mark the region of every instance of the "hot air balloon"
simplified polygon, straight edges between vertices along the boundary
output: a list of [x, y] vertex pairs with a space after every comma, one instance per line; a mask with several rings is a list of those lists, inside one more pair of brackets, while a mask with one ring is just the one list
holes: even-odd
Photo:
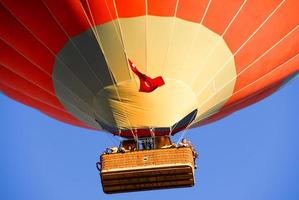
[[[169, 137], [180, 131], [201, 126], [215, 121], [271, 95], [299, 73], [299, 12], [299, 2], [295, 0], [233, 0], [227, 1], [215, 0], [49, 0], [0, 0], [0, 86], [3, 93], [15, 100], [39, 110], [52, 118], [77, 126], [106, 132], [123, 138], [134, 139], [122, 142], [124, 147], [129, 144], [139, 148], [137, 141], [142, 140], [153, 144], [155, 150], [146, 150], [129, 153], [104, 155], [100, 168], [104, 190], [109, 193], [128, 191], [193, 185], [194, 160], [192, 151], [188, 148], [161, 149], [159, 144], [171, 144]], [[134, 183], [122, 178], [124, 171], [131, 180], [138, 180]], [[181, 154], [179, 162], [170, 156]], [[165, 173], [162, 179], [157, 178], [162, 169]], [[154, 156], [157, 164], [149, 164]], [[167, 157], [160, 157], [166, 151]], [[117, 166], [121, 159], [123, 164]], [[150, 174], [152, 178], [144, 178]], [[180, 171], [179, 175], [173, 174]]]

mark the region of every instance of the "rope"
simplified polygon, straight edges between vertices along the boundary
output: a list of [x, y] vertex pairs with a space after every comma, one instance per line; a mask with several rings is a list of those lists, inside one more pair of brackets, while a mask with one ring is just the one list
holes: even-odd
[[176, 4], [173, 18], [171, 29], [170, 36], [169, 38], [167, 47], [165, 56], [163, 62], [161, 72], [161, 76], [163, 76], [164, 72], [164, 68], [166, 67], [164, 67], [168, 57], [169, 51], [171, 44], [171, 42], [173, 38], [174, 30], [176, 21], [176, 17], [178, 6], [180, 0], [176, 0]]
[[192, 122], [194, 119], [197, 113], [198, 112], [194, 112], [194, 113], [189, 121], [187, 126], [182, 132], [182, 134], [177, 143], [178, 146], [179, 141], [181, 141], [183, 137], [187, 134], [188, 129], [191, 127], [192, 123]]
[[[228, 99], [232, 96], [240, 92], [249, 87], [255, 83], [261, 80], [270, 74], [274, 72], [279, 69], [280, 69], [286, 64], [292, 61], [297, 58], [298, 58], [299, 54], [298, 52], [297, 54], [286, 61], [270, 71], [264, 75], [260, 77], [254, 81], [249, 84], [248, 84], [237, 91], [236, 91], [231, 95], [228, 97], [226, 97], [221, 100], [217, 103], [211, 106], [211, 108], [215, 106], [216, 106], [222, 102], [227, 100]], [[203, 118], [196, 120], [198, 121], [194, 123], [196, 123], [205, 119], [209, 117], [218, 112], [219, 111], [215, 111], [213, 112], [207, 116]], [[227, 109], [233, 106], [229, 106], [227, 107], [225, 108]], [[299, 70], [298, 71], [299, 73]]]
[[[97, 31], [94, 19], [89, 5], [88, 0], [86, 0], [86, 1], [91, 18], [93, 25], [90, 21], [82, 5], [81, 3], [81, 5], [83, 10], [85, 14], [85, 16], [89, 23], [93, 31], [99, 45], [101, 49], [103, 49], [101, 41]], [[106, 61], [108, 65], [108, 69], [110, 77], [112, 78], [113, 84], [114, 89], [120, 102], [123, 104], [122, 100], [117, 89], [116, 84], [114, 80], [112, 72], [110, 68], [109, 69], [109, 64], [108, 59], [107, 59], [104, 51], [102, 51]], [[130, 127], [132, 127], [132, 126], [128, 118], [128, 117], [127, 113], [123, 110], [123, 112], [125, 115], [127, 120]], [[138, 137], [134, 134], [134, 133], [132, 129], [133, 128], [129, 128], [134, 138]]]
[[[77, 75], [73, 73], [69, 66], [64, 63], [60, 58], [61, 57], [56, 57], [56, 54], [41, 40], [38, 36], [34, 34], [34, 32], [30, 29], [18, 18], [15, 15], [3, 2], [1, 2], [4, 7], [29, 33], [55, 57], [62, 63], [65, 68], [69, 70], [70, 73], [74, 75], [90, 93], [91, 94], [93, 95], [92, 91], [87, 87], [83, 81], [76, 76]], [[6, 44], [12, 48], [27, 60], [33, 65], [49, 76], [58, 83], [60, 84], [67, 90], [72, 94], [73, 94], [76, 99], [81, 101], [91, 110], [93, 110], [86, 101], [76, 94], [71, 90], [64, 84], [60, 81], [58, 80], [46, 71], [40, 66], [38, 65], [13, 46], [13, 45], [8, 43], [6, 40], [1, 37], [1, 40], [5, 42]], [[79, 109], [71, 103], [70, 102], [63, 99], [64, 101], [70, 105], [83, 114], [91, 118], [91, 116]], [[40, 88], [42, 89], [53, 95], [55, 95], [41, 87]], [[92, 120], [86, 120], [89, 121], [94, 121], [94, 119]], [[33, 82], [31, 81], [30, 81], [31, 83]]]
[[[215, 96], [223, 89], [234, 80], [236, 79], [247, 70], [255, 63], [260, 59], [266, 55], [268, 53], [275, 47], [277, 46], [292, 33], [299, 27], [299, 25], [298, 25], [293, 29], [281, 39], [275, 44], [270, 48], [267, 50], [260, 56], [254, 61], [248, 65], [233, 78], [230, 80], [225, 84], [217, 90], [216, 90], [214, 94], [209, 96], [207, 99], [200, 104], [199, 109], [207, 102]], [[236, 91], [227, 98], [224, 99], [227, 99], [234, 95], [238, 91]], [[267, 73], [267, 74], [271, 72], [272, 70], [271, 71]], [[222, 102], [223, 101], [219, 101], [217, 102]], [[258, 80], [261, 78], [257, 79]], [[218, 104], [220, 103], [216, 103]]]
[[123, 37], [123, 33], [121, 25], [119, 18], [118, 12], [115, 0], [113, 0], [114, 10], [115, 11], [118, 25], [118, 28], [120, 32], [120, 38], [117, 31], [116, 26], [112, 18], [112, 16], [110, 10], [106, 1], [106, 0], [105, 1], [105, 3], [109, 13], [111, 19], [114, 27], [116, 31], [118, 37], [122, 45], [122, 50], [123, 48], [124, 55], [126, 59], [127, 68], [131, 79], [133, 79], [135, 83], [137, 90], [138, 88], [138, 83], [135, 81], [138, 81], [134, 78], [132, 78], [132, 71], [130, 69], [127, 53], [124, 42]]
[[[209, 80], [203, 88], [204, 89], [201, 89], [199, 94], [201, 94], [209, 85], [214, 79], [225, 67], [234, 57], [250, 40], [263, 26], [276, 12], [282, 5], [285, 1], [286, 0], [283, 0], [268, 16], [260, 25], [248, 38], [247, 40], [243, 42], [241, 46], [237, 49], [235, 53], [227, 59], [221, 67], [219, 67], [219, 69]], [[191, 82], [191, 86], [193, 85], [195, 80], [197, 79], [200, 72], [199, 70], [195, 75]], [[210, 54], [209, 56], [206, 57], [210, 57]]]
[[145, 0], [146, 18], [145, 16], [145, 53], [146, 65], [146, 69], [145, 73], [147, 74], [148, 72], [148, 4], [147, 0]]
[[[281, 1], [276, 7], [268, 16], [253, 33], [249, 36], [247, 40], [243, 42], [243, 43], [232, 56], [228, 59], [224, 63], [220, 68], [205, 85], [196, 95], [197, 96], [198, 96], [203, 92], [219, 73], [223, 70], [226, 65], [230, 60], [232, 58], [241, 50], [244, 46], [260, 29], [269, 19], [282, 5], [285, 1], [285, 0]], [[237, 16], [241, 11], [247, 1], [248, 0], [245, 0], [240, 7], [237, 12], [232, 19], [229, 24], [226, 28], [222, 35], [222, 37], [223, 37], [225, 33], [226, 33], [233, 21], [234, 20], [235, 20]], [[216, 48], [219, 42], [212, 48], [212, 51], [210, 51], [208, 56], [206, 57], [205, 61], [207, 61], [211, 54]], [[207, 99], [209, 100], [221, 91], [224, 87], [228, 85], [229, 84], [224, 84], [226, 85], [216, 92], [211, 96]], [[193, 85], [200, 72], [200, 71], [196, 73], [192, 81], [191, 82], [191, 86]], [[230, 81], [229, 82], [236, 79], [240, 74], [241, 72]], [[199, 112], [200, 110], [200, 109], [204, 104], [207, 100], [199, 106]], [[292, 32], [295, 30], [293, 29], [291, 32]], [[272, 46], [270, 49], [271, 49], [274, 47]], [[245, 69], [241, 71], [243, 72], [246, 68]], [[289, 34], [288, 32], [287, 36]], [[285, 35], [284, 39], [286, 37]]]
[[[222, 40], [223, 37], [230, 27], [243, 8], [247, 1], [248, 0], [244, 0], [243, 2], [236, 13], [235, 13], [233, 17], [230, 21], [228, 25], [226, 27], [224, 31], [221, 35], [222, 36], [218, 38], [216, 44], [211, 49], [200, 66], [205, 66], [205, 65], [210, 57], [215, 51], [217, 46], [219, 45]], [[197, 29], [195, 37], [193, 37], [190, 47], [187, 49], [189, 49], [185, 55], [183, 61], [183, 63], [180, 68], [179, 71], [180, 71], [185, 68], [183, 67], [185, 66], [188, 59], [187, 55], [190, 55], [196, 40], [197, 39], [199, 34], [200, 26], [198, 26]], [[192, 79], [191, 84], [195, 81], [198, 75], [202, 73], [203, 67], [200, 67], [201, 70], [197, 70], [195, 78]], [[208, 9], [210, 5], [211, 1], [210, 1], [208, 5], [203, 18], [201, 19], [200, 24], [202, 24], [206, 15]]]
[[63, 27], [59, 21], [55, 16], [51, 10], [48, 6], [44, 1], [45, 0], [42, 0], [42, 2], [47, 9], [50, 15], [54, 20], [59, 27], [65, 34], [69, 40], [80, 56], [84, 61], [87, 65], [89, 71], [90, 71], [103, 87], [104, 87], [104, 85], [102, 81], [100, 79], [96, 74], [89, 63], [86, 58], [82, 53], [79, 48], [74, 42], [67, 32]]

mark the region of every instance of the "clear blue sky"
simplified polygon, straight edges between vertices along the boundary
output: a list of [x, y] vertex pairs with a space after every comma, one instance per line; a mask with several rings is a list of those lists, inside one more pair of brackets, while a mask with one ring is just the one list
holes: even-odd
[[187, 136], [196, 146], [199, 152], [198, 170], [196, 172], [196, 186], [192, 188], [155, 191], [112, 195], [106, 195], [102, 192], [99, 178], [95, 165], [99, 154], [106, 146], [113, 145], [113, 140], [100, 132], [91, 131], [75, 127], [55, 121], [39, 112], [14, 101], [0, 93], [1, 128], [0, 141], [0, 199], [7, 200], [99, 200], [107, 199], [111, 200], [126, 199], [130, 200], [139, 199], [145, 200], [150, 199], [188, 199], [215, 200], [223, 199], [234, 200], [299, 200], [299, 78], [270, 97], [225, 119], [210, 125], [190, 131]]

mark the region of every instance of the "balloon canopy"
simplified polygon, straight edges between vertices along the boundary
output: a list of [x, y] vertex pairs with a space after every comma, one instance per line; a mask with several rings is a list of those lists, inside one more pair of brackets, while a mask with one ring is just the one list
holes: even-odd
[[226, 1], [216, 0], [61, 0], [0, 0], [0, 63], [1, 91], [11, 98], [37, 109], [51, 117], [67, 123], [82, 127], [106, 131], [124, 137], [144, 137], [154, 135], [170, 135], [190, 127], [196, 127], [215, 121], [264, 98], [276, 91], [299, 72], [299, 11], [299, 0], [232, 0]]

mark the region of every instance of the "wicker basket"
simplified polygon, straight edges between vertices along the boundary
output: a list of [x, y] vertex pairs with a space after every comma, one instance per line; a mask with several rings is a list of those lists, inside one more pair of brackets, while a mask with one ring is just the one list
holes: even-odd
[[168, 149], [145, 150], [125, 153], [109, 154], [103, 154], [101, 157], [101, 178], [104, 193], [112, 193], [133, 191], [157, 189], [180, 187], [189, 187], [194, 185], [194, 162], [193, 153], [190, 148], [166, 148]]

